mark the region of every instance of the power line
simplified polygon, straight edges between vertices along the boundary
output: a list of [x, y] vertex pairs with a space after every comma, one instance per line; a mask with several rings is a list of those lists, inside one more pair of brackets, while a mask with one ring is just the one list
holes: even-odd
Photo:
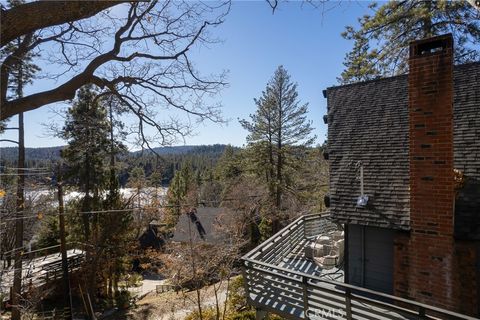
[[45, 175], [51, 175], [51, 173], [49, 172], [27, 172], [23, 173], [0, 173], [0, 176], [28, 176]]
[[[38, 249], [32, 251], [24, 252], [20, 255], [24, 255], [33, 253], [43, 251], [61, 246], [59, 245], [53, 245], [55, 246], [51, 246]], [[2, 252], [2, 254], [6, 254], [11, 253], [18, 251], [22, 251], [23, 249], [27, 249], [27, 248], [23, 246], [21, 247], [20, 247], [12, 249], [9, 251]], [[73, 241], [72, 243], [74, 243]]]
[[46, 171], [53, 172], [51, 167], [12, 167], [4, 166], [0, 165], [0, 168], [4, 170], [15, 170], [34, 171]]
[[[204, 204], [208, 203], [212, 204], [217, 204], [226, 201], [231, 201], [244, 200], [244, 198], [230, 198], [217, 201], [215, 200], [203, 200], [196, 203], [191, 203], [176, 205], [162, 205], [151, 207], [134, 207], [122, 209], [99, 210], [85, 211], [71, 211], [60, 214], [65, 216], [70, 215], [97, 214], [117, 213], [128, 212], [135, 211], [133, 212], [154, 210], [170, 208], [187, 208], [198, 207], [199, 204]], [[39, 220], [43, 220], [44, 217], [51, 216], [59, 216], [59, 213], [55, 213], [53, 214], [41, 214], [19, 217], [4, 219], [4, 221], [14, 221], [20, 219], [31, 219], [36, 218]], [[249, 196], [246, 198], [257, 198], [262, 196]]]

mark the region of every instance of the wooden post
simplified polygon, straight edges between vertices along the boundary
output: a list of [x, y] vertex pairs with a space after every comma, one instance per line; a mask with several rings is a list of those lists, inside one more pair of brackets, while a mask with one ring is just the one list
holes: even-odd
[[308, 278], [304, 276], [302, 276], [302, 280], [303, 296], [304, 315], [304, 319], [309, 319], [309, 315], [308, 311], [309, 307], [308, 298]]
[[346, 288], [345, 296], [346, 304], [346, 318], [347, 320], [351, 320], [352, 319], [351, 302], [351, 290], [350, 288]]
[[80, 284], [79, 285], [79, 289], [82, 300], [83, 301], [84, 309], [87, 314], [89, 314], [89, 310], [87, 306], [83, 292], [83, 291]]
[[255, 317], [256, 315], [256, 320], [260, 320], [267, 319], [268, 317], [268, 312], [264, 310], [257, 308], [256, 307], [256, 312]]
[[63, 187], [60, 176], [60, 170], [58, 170], [57, 175], [58, 201], [59, 205], [58, 209], [59, 215], [59, 223], [60, 243], [60, 247], [62, 259], [62, 264], [64, 287], [64, 297], [65, 301], [64, 306], [64, 320], [72, 320], [72, 301], [70, 285], [69, 278], [68, 263], [68, 259], [66, 249], [65, 229], [64, 212], [63, 191]]

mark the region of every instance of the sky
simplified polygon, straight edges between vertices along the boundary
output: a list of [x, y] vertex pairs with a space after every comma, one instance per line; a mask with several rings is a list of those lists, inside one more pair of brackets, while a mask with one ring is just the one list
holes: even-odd
[[[205, 122], [196, 127], [193, 135], [176, 145], [227, 144], [238, 146], [245, 145], [247, 133], [239, 124], [238, 119], [247, 119], [256, 109], [253, 99], [259, 97], [278, 66], [283, 65], [291, 75], [291, 79], [298, 84], [299, 99], [304, 103], [309, 103], [308, 119], [312, 121], [318, 145], [325, 141], [327, 128], [322, 119], [326, 111], [326, 100], [321, 92], [328, 87], [338, 84], [337, 79], [343, 69], [343, 62], [345, 55], [352, 47], [352, 43], [342, 38], [341, 34], [347, 25], [357, 25], [357, 18], [368, 12], [366, 1], [331, 2], [327, 8], [316, 8], [304, 2], [296, 1], [282, 3], [273, 15], [266, 1], [233, 1], [231, 10], [223, 24], [213, 30], [213, 36], [223, 40], [207, 48], [203, 47], [193, 52], [193, 58], [199, 72], [206, 74], [228, 71], [227, 80], [229, 84], [216, 98], [223, 104], [222, 113], [228, 124]], [[25, 141], [27, 147], [43, 147], [64, 145], [65, 141], [52, 137], [46, 129], [44, 124], [54, 122], [61, 126], [64, 120], [51, 110], [65, 110], [66, 105], [58, 105], [53, 107], [43, 107], [25, 114]], [[2, 137], [16, 140], [14, 132], [10, 131]], [[135, 144], [129, 142], [129, 149], [136, 150]], [[14, 126], [17, 120], [12, 118], [9, 125]]]

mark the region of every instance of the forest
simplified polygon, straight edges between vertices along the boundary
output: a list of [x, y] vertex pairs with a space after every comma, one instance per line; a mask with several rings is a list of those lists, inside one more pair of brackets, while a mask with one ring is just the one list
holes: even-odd
[[[167, 187], [174, 176], [174, 172], [179, 169], [182, 163], [188, 161], [192, 163], [192, 166], [195, 171], [203, 171], [208, 168], [212, 168], [223, 153], [227, 145], [201, 145], [199, 146], [190, 146], [158, 147], [150, 150], [127, 152], [118, 155], [119, 161], [122, 161], [122, 167], [118, 174], [121, 187], [125, 187], [129, 177], [129, 172], [135, 167], [142, 167], [147, 178], [156, 170], [161, 168], [162, 176], [160, 184]], [[25, 148], [26, 167], [31, 168], [42, 168], [50, 166], [61, 159], [61, 151], [65, 147], [51, 147]], [[0, 149], [0, 161], [2, 168], [15, 166], [17, 159], [18, 151], [18, 147], [4, 147]]]
[[[10, 270], [17, 267], [16, 235], [18, 222], [22, 222], [22, 237], [27, 249], [20, 252], [22, 267], [32, 270], [32, 287], [24, 297], [29, 300], [20, 311], [25, 315], [38, 316], [39, 306], [52, 314], [68, 317], [75, 313], [94, 319], [98, 312], [131, 307], [138, 295], [134, 290], [153, 277], [153, 282], [169, 291], [196, 292], [197, 317], [204, 318], [204, 313], [211, 313], [216, 318], [234, 318], [241, 315], [251, 316], [251, 310], [245, 306], [240, 289], [238, 260], [240, 256], [302, 214], [325, 211], [324, 197], [328, 189], [328, 172], [323, 147], [314, 145], [311, 123], [305, 118], [309, 107], [298, 99], [297, 87], [284, 67], [279, 66], [267, 86], [267, 90], [256, 100], [257, 112], [248, 118], [239, 121], [249, 134], [244, 148], [227, 145], [165, 147], [129, 152], [123, 142], [123, 123], [114, 117], [113, 108], [119, 108], [119, 102], [110, 97], [100, 98], [102, 93], [92, 86], [82, 87], [69, 109], [65, 122], [55, 134], [67, 141], [64, 147], [38, 148], [3, 148], [1, 158], [2, 222], [5, 227], [1, 241], [3, 267], [8, 278], [12, 277]], [[83, 309], [71, 304], [69, 311], [57, 312], [62, 305], [63, 284], [56, 275], [52, 281], [39, 264], [52, 258], [59, 249], [65, 250], [68, 274], [68, 297], [73, 301], [89, 301]], [[202, 290], [211, 286], [228, 298], [222, 300], [216, 296], [216, 309], [202, 308]], [[63, 270], [59, 261], [47, 264], [54, 274]], [[22, 186], [22, 215], [18, 215], [18, 187]], [[228, 306], [230, 299], [241, 299], [236, 307]], [[22, 170], [22, 181], [15, 179], [15, 170]], [[230, 280], [237, 291], [230, 293]], [[2, 291], [2, 299], [8, 299], [8, 292]], [[24, 159], [17, 158], [24, 152]]]

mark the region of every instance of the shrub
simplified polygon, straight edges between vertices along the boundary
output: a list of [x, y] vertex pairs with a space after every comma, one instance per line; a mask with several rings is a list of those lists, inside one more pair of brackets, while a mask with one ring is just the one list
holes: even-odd
[[131, 304], [131, 296], [130, 292], [126, 290], [121, 290], [115, 298], [116, 304], [119, 309], [127, 309]]
[[142, 285], [143, 278], [140, 274], [136, 273], [134, 273], [130, 275], [127, 280], [129, 288], [130, 287], [138, 287]]
[[[215, 308], [211, 307], [207, 307], [209, 308], [202, 309], [202, 316], [203, 320], [216, 320], [216, 312]], [[187, 315], [184, 320], [200, 320], [200, 316], [198, 310], [195, 311]]]
[[228, 320], [254, 320], [256, 319], [256, 315], [255, 310], [251, 309], [252, 310], [247, 310], [239, 312], [235, 312], [231, 313], [228, 317]]
[[238, 276], [238, 277], [233, 278], [230, 283], [229, 291], [228, 296], [228, 307], [233, 310], [238, 310], [245, 306], [246, 306], [246, 300], [244, 286], [244, 281], [242, 276]]

